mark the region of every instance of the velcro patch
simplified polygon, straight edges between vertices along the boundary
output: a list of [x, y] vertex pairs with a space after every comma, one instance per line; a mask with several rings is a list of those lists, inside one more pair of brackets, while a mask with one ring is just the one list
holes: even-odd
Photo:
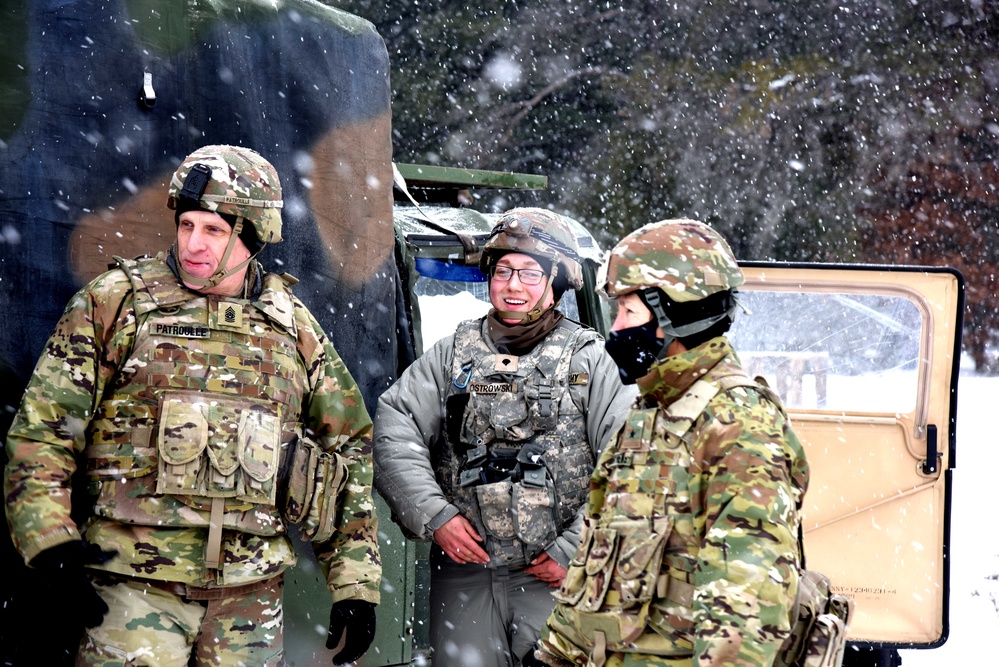
[[500, 372], [516, 373], [519, 369], [519, 357], [512, 355], [498, 354], [495, 358], [495, 363], [494, 370]]
[[473, 382], [468, 385], [468, 391], [472, 393], [483, 394], [495, 394], [516, 391], [516, 384], [507, 382]]
[[212, 331], [208, 327], [201, 325], [194, 325], [172, 324], [157, 323], [153, 325], [152, 331], [153, 335], [205, 339], [210, 337]]
[[219, 300], [214, 304], [214, 308], [212, 314], [212, 326], [221, 329], [246, 333], [248, 321], [244, 317], [244, 306], [242, 303], [225, 300]]

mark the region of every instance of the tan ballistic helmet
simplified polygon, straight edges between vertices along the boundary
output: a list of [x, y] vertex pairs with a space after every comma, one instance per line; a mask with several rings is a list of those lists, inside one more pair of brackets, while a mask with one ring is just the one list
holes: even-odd
[[517, 252], [551, 260], [554, 266], [558, 266], [557, 274], [564, 277], [572, 289], [580, 289], [583, 285], [582, 269], [579, 260], [579, 252], [576, 237], [569, 224], [558, 214], [541, 208], [516, 208], [508, 211], [501, 216], [484, 247], [480, 261], [480, 269], [488, 275], [490, 268], [505, 252]]
[[173, 175], [169, 186], [167, 206], [177, 210], [179, 199], [186, 199], [195, 202], [199, 208], [216, 213], [233, 215], [246, 221], [253, 229], [259, 241], [266, 244], [281, 242], [281, 226], [282, 190], [276, 169], [257, 152], [249, 148], [226, 145], [209, 145], [196, 150], [187, 157]]
[[600, 271], [597, 282], [599, 289], [612, 298], [651, 287], [659, 288], [677, 303], [700, 300], [718, 292], [733, 289], [744, 283], [744, 276], [729, 245], [719, 233], [704, 223], [685, 219], [673, 219], [647, 224], [623, 238], [609, 254]]

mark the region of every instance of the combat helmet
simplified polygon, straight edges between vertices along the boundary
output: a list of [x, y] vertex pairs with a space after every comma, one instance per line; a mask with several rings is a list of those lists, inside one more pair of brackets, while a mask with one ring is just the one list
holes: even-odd
[[[282, 241], [281, 226], [282, 190], [276, 169], [257, 152], [249, 148], [227, 145], [209, 145], [198, 149], [185, 158], [172, 177], [169, 185], [167, 207], [180, 213], [185, 210], [200, 209], [222, 215], [231, 224], [233, 232], [216, 272], [207, 279], [191, 275], [178, 264], [178, 270], [186, 283], [204, 288], [214, 287], [231, 274], [243, 269], [268, 244]], [[252, 256], [231, 269], [225, 269], [237, 238], [243, 238]]]
[[479, 266], [483, 273], [489, 275], [492, 266], [505, 254], [512, 252], [522, 253], [551, 262], [551, 273], [545, 292], [535, 309], [528, 313], [508, 313], [504, 311], [500, 316], [529, 321], [537, 318], [541, 311], [540, 306], [549, 290], [554, 291], [556, 303], [567, 288], [579, 289], [584, 285], [577, 238], [569, 223], [559, 214], [540, 208], [523, 207], [509, 210], [500, 217], [482, 251]]
[[234, 217], [247, 223], [252, 227], [259, 242], [263, 244], [276, 243], [282, 241], [281, 228], [282, 189], [276, 169], [257, 152], [249, 148], [226, 145], [209, 145], [196, 150], [186, 158], [174, 173], [169, 186], [167, 206], [175, 210], [184, 205], [183, 199], [204, 210]]
[[684, 219], [675, 219], [648, 224], [624, 237], [609, 254], [598, 276], [598, 287], [610, 298], [649, 288], [659, 288], [672, 300], [679, 303], [700, 300], [717, 293], [736, 288], [744, 282], [744, 276], [729, 245], [719, 233], [705, 223]]
[[744, 283], [744, 276], [729, 245], [719, 233], [704, 223], [685, 219], [674, 219], [647, 224], [623, 238], [608, 255], [599, 272], [597, 281], [598, 289], [612, 299], [635, 292], [654, 315], [653, 322], [635, 329], [660, 328], [665, 336], [660, 342], [648, 341], [655, 350], [641, 358], [631, 358], [618, 339], [620, 334], [626, 338], [639, 333], [612, 332], [607, 348], [619, 366], [623, 379], [632, 381], [656, 359], [664, 359], [672, 342], [678, 338], [688, 349], [725, 332], [734, 319], [738, 304], [736, 288]]

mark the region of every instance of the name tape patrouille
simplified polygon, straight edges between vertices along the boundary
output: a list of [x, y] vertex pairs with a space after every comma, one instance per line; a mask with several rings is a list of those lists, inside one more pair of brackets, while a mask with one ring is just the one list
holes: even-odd
[[159, 335], [194, 338], [209, 338], [211, 334], [210, 328], [202, 326], [188, 325], [164, 324], [158, 323], [154, 325], [154, 334]]

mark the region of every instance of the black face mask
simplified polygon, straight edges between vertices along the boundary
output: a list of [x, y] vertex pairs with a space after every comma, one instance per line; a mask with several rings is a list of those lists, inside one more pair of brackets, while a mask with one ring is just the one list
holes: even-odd
[[607, 352], [617, 364], [622, 381], [626, 384], [634, 384], [637, 379], [647, 374], [663, 347], [664, 340], [656, 337], [658, 322], [654, 319], [649, 322], [640, 326], [623, 329], [619, 331], [612, 331], [605, 345]]

